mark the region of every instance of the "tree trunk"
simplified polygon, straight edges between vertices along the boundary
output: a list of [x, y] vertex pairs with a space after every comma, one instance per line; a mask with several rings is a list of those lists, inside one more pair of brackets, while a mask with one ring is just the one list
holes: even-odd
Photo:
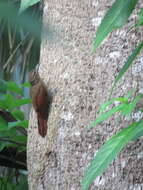
[[[45, 26], [47, 23], [49, 27], [53, 26], [51, 40], [44, 39], [42, 42], [40, 64], [40, 75], [44, 80], [48, 89], [53, 96], [53, 100], [48, 120], [48, 131], [46, 137], [42, 138], [38, 133], [37, 121], [35, 113], [32, 109], [29, 128], [28, 141], [28, 158], [29, 180], [29, 190], [81, 190], [80, 183], [85, 170], [92, 159], [95, 153], [106, 140], [121, 128], [127, 126], [128, 122], [125, 120], [119, 123], [115, 118], [110, 119], [97, 127], [87, 131], [86, 127], [96, 118], [99, 107], [108, 97], [111, 86], [116, 75], [123, 65], [126, 59], [137, 44], [141, 35], [136, 35], [134, 30], [129, 31], [129, 28], [134, 25], [134, 20], [136, 13], [130, 19], [124, 28], [113, 32], [107, 39], [102, 47], [98, 49], [96, 53], [91, 52], [94, 37], [98, 26], [106, 11], [113, 2], [109, 0], [100, 1], [94, 0], [60, 0], [46, 0], [45, 2], [43, 19]], [[91, 189], [106, 190], [134, 190], [143, 188], [143, 181], [142, 172], [143, 174], [142, 150], [143, 146], [140, 140], [130, 143], [127, 147], [101, 177], [98, 177], [92, 185]], [[119, 96], [123, 94], [133, 87], [142, 89], [142, 77], [141, 72], [143, 68], [142, 59], [138, 59], [138, 64], [135, 64], [128, 72], [114, 95]]]

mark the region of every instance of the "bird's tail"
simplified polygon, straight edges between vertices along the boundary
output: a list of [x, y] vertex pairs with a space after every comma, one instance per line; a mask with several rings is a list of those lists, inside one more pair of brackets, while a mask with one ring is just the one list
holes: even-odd
[[39, 134], [43, 137], [45, 137], [47, 133], [47, 120], [44, 119], [40, 117], [38, 117], [38, 130]]

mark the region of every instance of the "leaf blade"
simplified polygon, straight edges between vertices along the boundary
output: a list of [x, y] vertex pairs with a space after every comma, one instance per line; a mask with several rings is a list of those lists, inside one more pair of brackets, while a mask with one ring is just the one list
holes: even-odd
[[94, 44], [93, 51], [94, 51], [98, 48], [101, 43], [110, 32], [114, 30], [112, 29], [116, 29], [124, 25], [128, 18], [132, 12], [134, 8], [138, 1], [138, 0], [120, 0], [116, 0], [113, 4], [111, 8], [108, 10], [103, 19], [100, 25], [97, 30], [96, 35], [94, 42]]
[[87, 169], [82, 180], [82, 190], [87, 190], [96, 177], [102, 174], [102, 173], [114, 159], [125, 146], [128, 142], [134, 138], [138, 134], [143, 131], [143, 120], [139, 121], [141, 122], [136, 122], [131, 124], [131, 125], [126, 128], [122, 129], [122, 130], [107, 141], [100, 149], [92, 161], [90, 165]]
[[29, 7], [39, 2], [41, 0], [21, 0], [21, 3], [19, 11], [20, 13], [27, 9]]
[[143, 42], [142, 42], [137, 46], [138, 47], [134, 49], [132, 53], [128, 58], [121, 70], [118, 75], [115, 79], [115, 81], [113, 85], [112, 90], [113, 92], [113, 89], [116, 85], [119, 80], [121, 79], [124, 74], [132, 64], [137, 55], [138, 55], [143, 47]]
[[107, 119], [115, 113], [123, 109], [124, 108], [124, 104], [121, 104], [119, 105], [115, 107], [114, 107], [108, 111], [104, 113], [103, 113], [100, 115], [99, 116], [88, 128], [94, 127], [98, 124]]
[[7, 89], [12, 92], [14, 92], [18, 94], [23, 95], [23, 91], [22, 88], [21, 88], [14, 82], [10, 81], [8, 82], [7, 83]]

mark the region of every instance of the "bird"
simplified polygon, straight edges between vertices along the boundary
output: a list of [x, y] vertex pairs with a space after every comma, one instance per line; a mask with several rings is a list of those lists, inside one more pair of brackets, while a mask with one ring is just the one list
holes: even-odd
[[39, 74], [37, 70], [34, 70], [29, 73], [29, 81], [31, 85], [30, 90], [30, 95], [32, 100], [32, 104], [35, 111], [37, 115], [38, 126], [38, 130], [39, 134], [43, 137], [45, 137], [47, 133], [47, 123], [50, 109], [51, 101], [52, 101], [50, 95], [48, 93], [47, 88], [43, 80], [41, 79]]

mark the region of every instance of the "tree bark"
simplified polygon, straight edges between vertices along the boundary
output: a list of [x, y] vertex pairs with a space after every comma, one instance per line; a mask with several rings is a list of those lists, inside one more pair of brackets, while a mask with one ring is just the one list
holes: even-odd
[[[43, 20], [45, 25], [48, 24], [49, 27], [53, 26], [52, 31], [51, 40], [45, 38], [42, 42], [40, 61], [40, 75], [47, 85], [47, 88], [53, 96], [53, 100], [49, 117], [47, 124], [48, 130], [46, 137], [42, 138], [38, 133], [37, 121], [35, 112], [32, 109], [28, 135], [28, 154], [29, 190], [81, 190], [80, 183], [85, 170], [92, 159], [95, 153], [106, 140], [122, 128], [127, 126], [129, 120], [125, 120], [118, 122], [115, 117], [92, 129], [87, 131], [86, 127], [96, 118], [99, 107], [108, 97], [111, 86], [115, 77], [125, 61], [142, 37], [141, 31], [136, 36], [134, 30], [129, 30], [135, 23], [136, 10], [125, 27], [112, 33], [101, 47], [93, 54], [91, 51], [96, 30], [106, 11], [113, 2], [108, 0], [101, 1], [93, 0], [60, 0], [45, 0]], [[102, 176], [97, 178], [90, 189], [107, 190], [118, 190], [122, 189], [127, 190], [134, 190], [143, 188], [143, 179], [142, 175], [143, 171], [142, 140], [129, 143], [129, 144]], [[137, 88], [142, 91], [142, 77], [141, 72], [143, 68], [143, 61], [140, 57], [135, 65], [128, 72], [113, 95], [120, 96], [132, 88]]]

